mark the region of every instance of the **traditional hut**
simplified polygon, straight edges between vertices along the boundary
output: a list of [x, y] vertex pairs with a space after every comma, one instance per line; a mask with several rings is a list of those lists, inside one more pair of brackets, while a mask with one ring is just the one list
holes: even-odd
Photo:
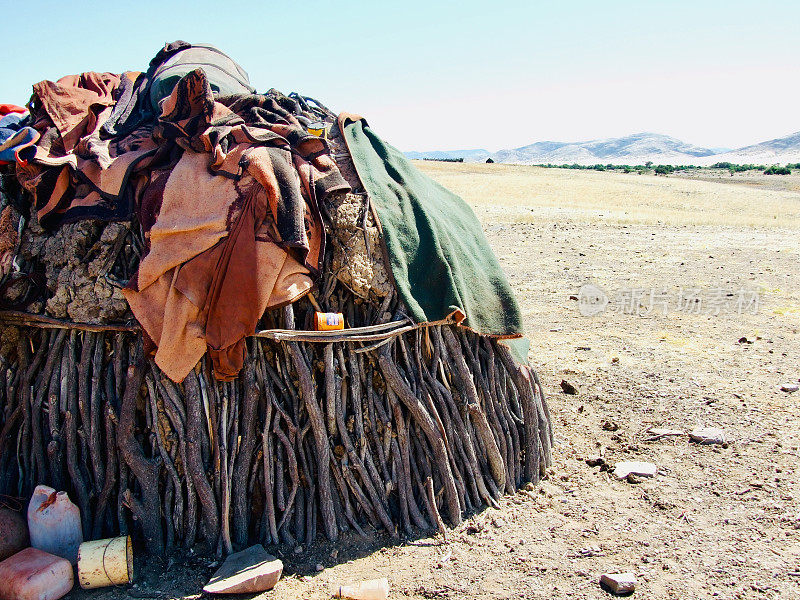
[[[128, 533], [143, 538], [151, 552], [204, 542], [206, 551], [226, 553], [254, 542], [293, 545], [383, 529], [392, 537], [460, 522], [463, 516], [540, 477], [550, 463], [552, 431], [541, 384], [528, 364], [517, 304], [472, 212], [462, 200], [426, 178], [355, 115], [335, 115], [320, 103], [297, 94], [255, 93], [242, 69], [216, 48], [178, 43], [166, 45], [144, 73], [89, 73], [36, 84], [28, 109], [0, 139], [0, 157], [13, 157], [2, 169], [0, 232], [0, 493], [26, 499], [40, 482], [68, 491], [81, 511], [85, 539]], [[338, 314], [345, 328], [325, 330]]]

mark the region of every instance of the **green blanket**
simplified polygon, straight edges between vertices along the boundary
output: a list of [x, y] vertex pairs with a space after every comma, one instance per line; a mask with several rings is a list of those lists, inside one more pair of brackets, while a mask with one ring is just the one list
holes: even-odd
[[[379, 218], [393, 276], [401, 298], [416, 322], [440, 321], [460, 312], [465, 318], [461, 324], [479, 333], [501, 337], [520, 338], [523, 332], [521, 312], [508, 282], [484, 235], [480, 224], [470, 207], [459, 197], [417, 170], [401, 152], [379, 138], [364, 120], [343, 117], [343, 133], [358, 174], [374, 206]], [[522, 362], [527, 362], [527, 339], [507, 340], [516, 357]]]

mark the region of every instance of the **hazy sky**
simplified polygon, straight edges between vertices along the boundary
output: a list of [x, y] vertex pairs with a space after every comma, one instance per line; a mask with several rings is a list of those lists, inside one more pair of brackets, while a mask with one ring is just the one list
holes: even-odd
[[143, 70], [164, 42], [180, 39], [215, 44], [241, 63], [260, 92], [272, 87], [312, 95], [334, 109], [365, 115], [381, 136], [403, 150], [510, 148], [541, 140], [574, 141], [649, 131], [667, 134], [698, 145], [736, 147], [800, 131], [800, 2], [679, 1], [667, 2], [513, 2], [461, 1], [325, 2], [310, 0], [287, 2], [70, 2], [19, 2], [8, 8], [14, 23], [4, 28], [5, 59], [0, 80], [0, 102], [26, 103], [32, 83], [84, 71]]

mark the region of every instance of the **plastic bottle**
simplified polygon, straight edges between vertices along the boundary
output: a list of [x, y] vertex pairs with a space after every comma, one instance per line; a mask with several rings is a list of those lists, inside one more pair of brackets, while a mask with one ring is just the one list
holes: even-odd
[[43, 485], [38, 485], [35, 489], [28, 507], [27, 515], [31, 546], [69, 560], [73, 565], [77, 564], [78, 549], [83, 540], [79, 508], [70, 501], [66, 492], [62, 491], [57, 492], [53, 488]]
[[352, 600], [386, 600], [389, 592], [389, 585], [387, 577], [379, 579], [362, 581], [354, 585], [343, 585], [338, 587], [338, 598], [346, 598]]
[[314, 322], [315, 330], [320, 331], [339, 330], [344, 329], [344, 319], [342, 313], [328, 313], [316, 312]]
[[11, 600], [57, 600], [70, 592], [74, 584], [73, 566], [65, 559], [42, 551], [35, 548], [27, 548], [0, 563], [0, 598]]

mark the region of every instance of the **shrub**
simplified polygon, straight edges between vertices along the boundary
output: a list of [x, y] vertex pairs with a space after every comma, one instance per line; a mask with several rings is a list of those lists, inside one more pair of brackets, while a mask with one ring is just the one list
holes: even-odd
[[764, 175], [787, 175], [791, 174], [791, 170], [789, 168], [776, 165], [773, 165], [763, 171]]
[[665, 175], [672, 174], [675, 170], [672, 165], [658, 165], [655, 169], [655, 175]]

